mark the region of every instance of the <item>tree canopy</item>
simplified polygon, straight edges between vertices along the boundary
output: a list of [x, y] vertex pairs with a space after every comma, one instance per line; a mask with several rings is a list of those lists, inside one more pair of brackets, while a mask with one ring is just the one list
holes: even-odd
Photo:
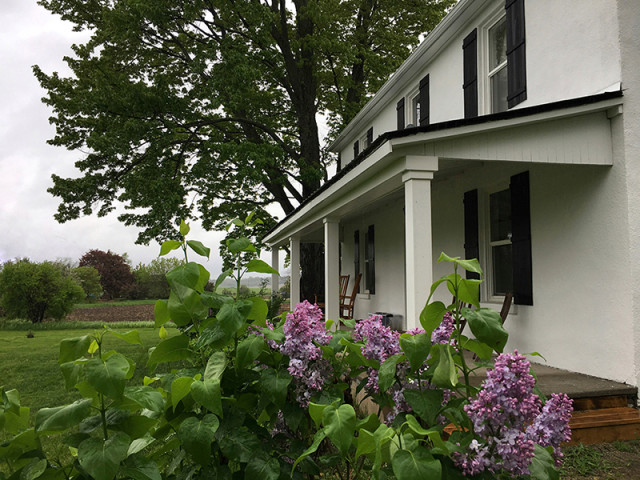
[[93, 267], [99, 274], [99, 280], [102, 287], [104, 298], [111, 299], [119, 298], [128, 294], [134, 283], [135, 279], [130, 267], [123, 256], [114, 253], [110, 251], [105, 252], [97, 249], [92, 249], [87, 252], [79, 259], [79, 267]]
[[264, 207], [275, 202], [287, 213], [323, 183], [331, 158], [320, 143], [318, 117], [323, 114], [330, 126], [329, 139], [346, 124], [406, 57], [422, 35], [432, 29], [456, 0], [138, 0], [39, 0], [44, 7], [92, 35], [86, 43], [73, 46], [74, 57], [64, 58], [74, 74], [68, 78], [33, 67], [37, 78], [47, 92], [44, 102], [52, 107], [56, 135], [49, 143], [83, 152], [76, 165], [83, 174], [75, 179], [54, 175], [50, 192], [61, 199], [56, 219], [62, 222], [89, 214], [107, 215], [119, 202], [129, 210], [118, 219], [141, 229], [139, 242], [168, 237], [178, 219], [198, 218], [206, 229], [220, 225], [219, 221], [255, 210], [270, 225]]

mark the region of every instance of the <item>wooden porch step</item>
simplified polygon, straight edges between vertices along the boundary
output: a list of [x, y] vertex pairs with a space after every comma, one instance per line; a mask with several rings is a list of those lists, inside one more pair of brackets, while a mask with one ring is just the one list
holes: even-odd
[[624, 395], [616, 395], [612, 396], [604, 396], [581, 398], [574, 398], [573, 403], [574, 411], [592, 410], [608, 408], [625, 407], [629, 406], [629, 399]]
[[574, 411], [569, 425], [572, 431], [572, 439], [567, 445], [573, 445], [581, 443], [585, 444], [604, 443], [622, 440], [632, 440], [640, 438], [640, 411], [630, 407], [624, 407], [604, 408], [580, 411]]

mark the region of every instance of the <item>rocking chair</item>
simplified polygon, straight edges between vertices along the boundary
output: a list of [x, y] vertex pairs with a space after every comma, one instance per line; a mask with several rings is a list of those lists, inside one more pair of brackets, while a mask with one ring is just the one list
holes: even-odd
[[340, 306], [340, 317], [346, 319], [353, 319], [354, 313], [355, 299], [358, 292], [360, 282], [362, 277], [362, 273], [358, 273], [355, 278], [355, 279], [351, 295], [347, 296], [341, 297]]

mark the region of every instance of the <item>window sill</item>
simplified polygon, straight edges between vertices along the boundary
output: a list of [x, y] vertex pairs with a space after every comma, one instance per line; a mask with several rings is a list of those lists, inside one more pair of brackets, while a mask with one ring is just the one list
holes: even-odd
[[[480, 306], [484, 308], [490, 308], [494, 310], [499, 314], [501, 310], [504, 302], [504, 297], [492, 297], [489, 301], [481, 302]], [[518, 305], [512, 303], [508, 315], [518, 315]]]
[[358, 293], [356, 298], [359, 300], [370, 300], [371, 296], [371, 294], [367, 293]]

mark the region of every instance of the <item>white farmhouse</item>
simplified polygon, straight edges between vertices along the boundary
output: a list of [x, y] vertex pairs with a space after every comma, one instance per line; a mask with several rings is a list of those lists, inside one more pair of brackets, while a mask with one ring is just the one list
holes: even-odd
[[[499, 310], [506, 292], [514, 293], [514, 304], [505, 325], [510, 334], [508, 349], [542, 353], [550, 365], [636, 385], [640, 385], [640, 1], [626, 0], [461, 0], [341, 133], [330, 148], [339, 155], [338, 173], [266, 235], [276, 263], [279, 247], [289, 246], [292, 260], [291, 292], [293, 305], [299, 298], [299, 243], [325, 242], [325, 300], [327, 317], [338, 318], [339, 274], [351, 276], [350, 288], [357, 273], [364, 275], [355, 304], [355, 318], [364, 318], [371, 312], [390, 312], [402, 320], [402, 329], [416, 327], [432, 281], [450, 272], [450, 266], [436, 263], [440, 253], [479, 259], [486, 275], [481, 292], [482, 304]], [[450, 303], [451, 296], [443, 290], [441, 300]]]

